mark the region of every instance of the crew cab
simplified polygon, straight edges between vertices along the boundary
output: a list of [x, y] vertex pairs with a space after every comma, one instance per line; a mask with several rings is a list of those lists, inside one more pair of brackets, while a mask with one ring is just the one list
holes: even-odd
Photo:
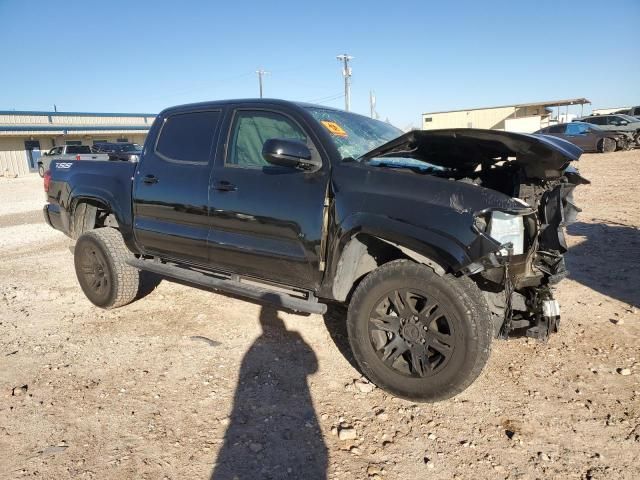
[[461, 129], [403, 132], [386, 123], [352, 113], [315, 105], [263, 99], [219, 101], [171, 107], [160, 113], [149, 131], [139, 162], [53, 162], [45, 180], [48, 202], [43, 211], [48, 224], [75, 239], [74, 262], [79, 284], [90, 301], [101, 308], [118, 308], [136, 299], [142, 270], [300, 312], [324, 314], [328, 303], [346, 304], [350, 346], [363, 373], [375, 384], [400, 397], [431, 402], [456, 395], [475, 380], [488, 359], [492, 339], [519, 333], [543, 340], [559, 327], [560, 311], [552, 289], [565, 275], [563, 226], [574, 220], [578, 210], [571, 197], [575, 186], [588, 183], [571, 164], [582, 152], [576, 145], [554, 137], [487, 130]]
[[43, 177], [45, 172], [49, 170], [51, 162], [55, 160], [69, 161], [86, 160], [107, 160], [109, 159], [108, 155], [96, 153], [92, 152], [91, 147], [84, 145], [66, 145], [54, 147], [44, 154], [40, 159], [38, 163], [38, 170], [41, 177]]

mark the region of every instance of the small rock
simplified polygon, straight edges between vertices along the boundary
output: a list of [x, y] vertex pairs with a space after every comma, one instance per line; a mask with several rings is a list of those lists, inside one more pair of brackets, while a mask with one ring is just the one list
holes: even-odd
[[332, 427], [331, 430], [331, 434], [334, 435], [338, 435], [338, 429], [336, 427]]
[[338, 432], [338, 438], [343, 441], [350, 440], [355, 440], [357, 437], [357, 433], [355, 429], [356, 428], [348, 427], [344, 427], [346, 428], [341, 428]]
[[249, 444], [249, 448], [253, 453], [257, 453], [261, 451], [263, 448], [263, 446], [259, 443], [258, 443], [253, 442]]
[[546, 453], [542, 452], [538, 452], [538, 458], [543, 461], [547, 462], [551, 460], [549, 456]]
[[374, 384], [360, 380], [358, 380], [354, 382], [355, 387], [359, 392], [364, 393], [369, 393], [373, 391], [376, 388]]
[[376, 475], [381, 473], [381, 469], [378, 466], [374, 465], [369, 465], [367, 468], [367, 474], [370, 476]]
[[354, 454], [355, 455], [361, 455], [361, 450], [357, 447], [354, 446], [350, 448], [350, 453]]
[[228, 426], [230, 424], [230, 420], [228, 417], [220, 420], [220, 424], [224, 426]]
[[436, 440], [437, 438], [437, 436], [435, 434], [431, 433], [428, 434], [428, 439], [431, 440]]
[[621, 375], [626, 376], [631, 375], [631, 370], [628, 368], [619, 368], [615, 371]]
[[505, 472], [506, 468], [501, 465], [494, 465], [493, 467], [496, 471], [501, 473]]
[[463, 447], [468, 448], [470, 445], [471, 447], [471, 442], [464, 440], [466, 441], [461, 441], [460, 443]]
[[615, 325], [623, 325], [624, 323], [624, 319], [620, 318], [615, 318], [617, 319], [611, 318], [610, 321], [612, 323]]
[[23, 385], [19, 387], [14, 387], [12, 390], [12, 396], [19, 396], [27, 393], [28, 389], [28, 385]]

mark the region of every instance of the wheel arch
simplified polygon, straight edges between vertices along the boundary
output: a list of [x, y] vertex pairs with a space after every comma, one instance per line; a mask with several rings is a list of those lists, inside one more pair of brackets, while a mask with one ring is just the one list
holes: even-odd
[[[108, 227], [112, 227], [118, 229], [123, 237], [125, 242], [130, 249], [137, 252], [138, 250], [133, 234], [131, 208], [131, 196], [126, 196], [122, 197], [113, 195], [105, 189], [89, 188], [89, 189], [75, 189], [66, 196], [62, 196], [60, 203], [64, 208], [68, 217], [69, 228], [72, 228], [74, 221], [74, 217], [79, 206], [84, 205], [88, 205], [92, 207], [88, 214], [93, 215], [91, 210], [95, 209], [94, 223], [90, 226], [93, 228]], [[91, 218], [85, 219], [86, 225], [91, 225]], [[85, 231], [91, 228], [85, 228]]]
[[332, 296], [335, 300], [344, 301], [348, 298], [362, 278], [375, 269], [394, 260], [407, 259], [427, 266], [440, 276], [452, 270], [453, 265], [444, 260], [444, 255], [434, 255], [423, 251], [419, 251], [404, 244], [384, 237], [363, 232], [359, 232], [349, 238], [342, 249], [335, 268], [331, 290]]

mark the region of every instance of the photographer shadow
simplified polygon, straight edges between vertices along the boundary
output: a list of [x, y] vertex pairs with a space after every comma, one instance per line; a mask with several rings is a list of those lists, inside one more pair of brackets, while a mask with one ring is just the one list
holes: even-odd
[[289, 331], [275, 309], [263, 305], [259, 318], [263, 333], [255, 341], [245, 355], [242, 362], [229, 425], [211, 476], [212, 480], [287, 478], [324, 479], [326, 475], [328, 456], [307, 383], [307, 377], [318, 370], [316, 354], [297, 332]]

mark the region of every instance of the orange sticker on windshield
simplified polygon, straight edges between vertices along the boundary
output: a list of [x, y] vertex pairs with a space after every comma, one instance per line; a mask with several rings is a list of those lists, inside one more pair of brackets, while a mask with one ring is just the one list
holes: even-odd
[[341, 137], [347, 137], [347, 132], [338, 124], [334, 122], [325, 120], [322, 120], [321, 123], [328, 129], [331, 134]]

